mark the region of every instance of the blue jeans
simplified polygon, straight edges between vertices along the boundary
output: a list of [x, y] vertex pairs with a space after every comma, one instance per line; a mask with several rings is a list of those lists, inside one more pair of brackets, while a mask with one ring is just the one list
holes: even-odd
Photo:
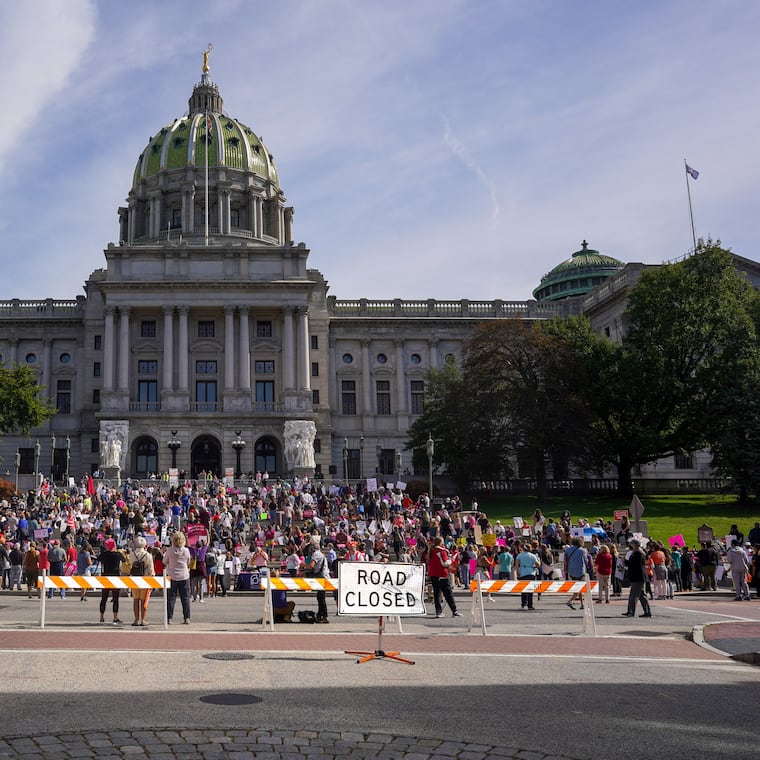
[[190, 620], [190, 602], [189, 579], [181, 580], [175, 580], [171, 579], [167, 595], [167, 617], [170, 622], [173, 616], [175, 603], [178, 594], [181, 601], [184, 619]]

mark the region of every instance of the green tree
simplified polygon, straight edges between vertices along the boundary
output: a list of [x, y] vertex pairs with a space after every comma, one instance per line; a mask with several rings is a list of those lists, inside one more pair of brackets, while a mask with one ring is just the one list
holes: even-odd
[[56, 408], [41, 395], [43, 388], [37, 384], [35, 373], [27, 365], [17, 365], [11, 368], [0, 366], [0, 434], [19, 433], [28, 435], [31, 429], [42, 424], [56, 413]]
[[683, 261], [644, 272], [630, 294], [625, 317], [628, 329], [620, 347], [610, 346], [609, 351], [595, 349], [595, 359], [589, 375], [588, 399], [597, 421], [593, 422], [597, 455], [617, 466], [619, 493], [631, 495], [631, 471], [634, 465], [648, 463], [669, 455], [706, 447], [715, 433], [721, 396], [727, 383], [740, 371], [749, 346], [755, 346], [755, 329], [752, 317], [755, 292], [745, 278], [736, 271], [732, 256], [717, 243], [701, 242], [696, 253]]

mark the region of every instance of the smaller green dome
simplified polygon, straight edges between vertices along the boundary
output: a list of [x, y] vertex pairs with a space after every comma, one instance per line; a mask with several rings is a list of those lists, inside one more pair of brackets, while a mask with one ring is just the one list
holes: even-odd
[[541, 283], [533, 292], [533, 296], [539, 301], [554, 301], [585, 294], [595, 287], [608, 277], [624, 267], [624, 263], [612, 257], [602, 254], [596, 250], [588, 248], [588, 243], [584, 239], [581, 250], [575, 252], [567, 259], [555, 267], [541, 279]]

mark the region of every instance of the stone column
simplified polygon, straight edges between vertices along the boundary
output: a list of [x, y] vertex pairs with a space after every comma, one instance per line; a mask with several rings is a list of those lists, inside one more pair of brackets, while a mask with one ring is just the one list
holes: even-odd
[[46, 391], [48, 397], [54, 397], [54, 389], [50, 387], [51, 379], [52, 343], [51, 338], [44, 338], [43, 342], [42, 375], [41, 384]]
[[105, 312], [105, 316], [103, 348], [103, 391], [112, 391], [114, 384], [114, 367], [115, 363], [114, 342], [114, 311], [113, 307], [107, 306]]
[[253, 236], [254, 238], [259, 236], [257, 234], [256, 215], [256, 197], [253, 191], [249, 190], [247, 198], [247, 227]]
[[173, 307], [165, 306], [163, 311], [164, 313], [164, 326], [163, 369], [163, 391], [169, 391], [173, 390], [173, 353], [174, 349], [173, 330]]
[[128, 235], [127, 241], [130, 245], [134, 242], [135, 236], [135, 226], [136, 222], [137, 204], [133, 201], [129, 202]]
[[250, 391], [251, 387], [251, 371], [250, 348], [249, 315], [249, 309], [242, 306], [239, 310], [239, 388], [243, 391]]
[[307, 307], [299, 307], [298, 312], [298, 365], [300, 370], [299, 385], [300, 390], [306, 391], [310, 390], [310, 361], [309, 344], [308, 311]]
[[404, 345], [404, 341], [399, 339], [395, 341], [396, 353], [395, 361], [396, 365], [397, 404], [397, 409], [399, 414], [407, 414], [405, 373], [404, 368], [404, 354], [403, 349]]
[[438, 339], [432, 339], [429, 343], [429, 359], [431, 368], [438, 368], [439, 364], [438, 349], [439, 343]]
[[367, 415], [372, 414], [371, 393], [370, 363], [369, 352], [369, 348], [370, 340], [364, 337], [361, 341], [362, 382], [362, 388], [363, 408], [360, 412]]
[[189, 307], [185, 306], [178, 307], [179, 317], [178, 363], [178, 390], [187, 392], [189, 388], [188, 383], [188, 369], [189, 355], [188, 332]]
[[225, 390], [231, 390], [235, 388], [234, 373], [234, 307], [230, 306], [224, 307], [225, 319], [225, 362], [224, 385]]
[[119, 332], [119, 358], [118, 391], [128, 391], [129, 387], [129, 369], [130, 351], [129, 328], [129, 318], [130, 308], [122, 305], [119, 309], [120, 315]]
[[289, 207], [284, 210], [284, 226], [285, 231], [284, 238], [284, 242], [293, 241], [293, 221], [294, 211], [293, 207]]
[[282, 360], [283, 381], [284, 389], [291, 390], [295, 387], [294, 372], [295, 356], [293, 334], [293, 307], [283, 307]]

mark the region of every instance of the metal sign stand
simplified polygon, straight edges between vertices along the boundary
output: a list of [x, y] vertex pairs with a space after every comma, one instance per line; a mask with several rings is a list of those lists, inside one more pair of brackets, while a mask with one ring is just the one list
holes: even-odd
[[353, 651], [347, 650], [343, 653], [362, 656], [357, 660], [357, 664], [364, 663], [374, 659], [392, 659], [407, 664], [414, 665], [414, 661], [400, 657], [400, 652], [396, 651], [392, 652], [387, 652], [382, 649], [382, 636], [384, 625], [384, 618], [381, 614], [378, 619], [378, 639], [377, 648], [374, 652], [360, 651]]

